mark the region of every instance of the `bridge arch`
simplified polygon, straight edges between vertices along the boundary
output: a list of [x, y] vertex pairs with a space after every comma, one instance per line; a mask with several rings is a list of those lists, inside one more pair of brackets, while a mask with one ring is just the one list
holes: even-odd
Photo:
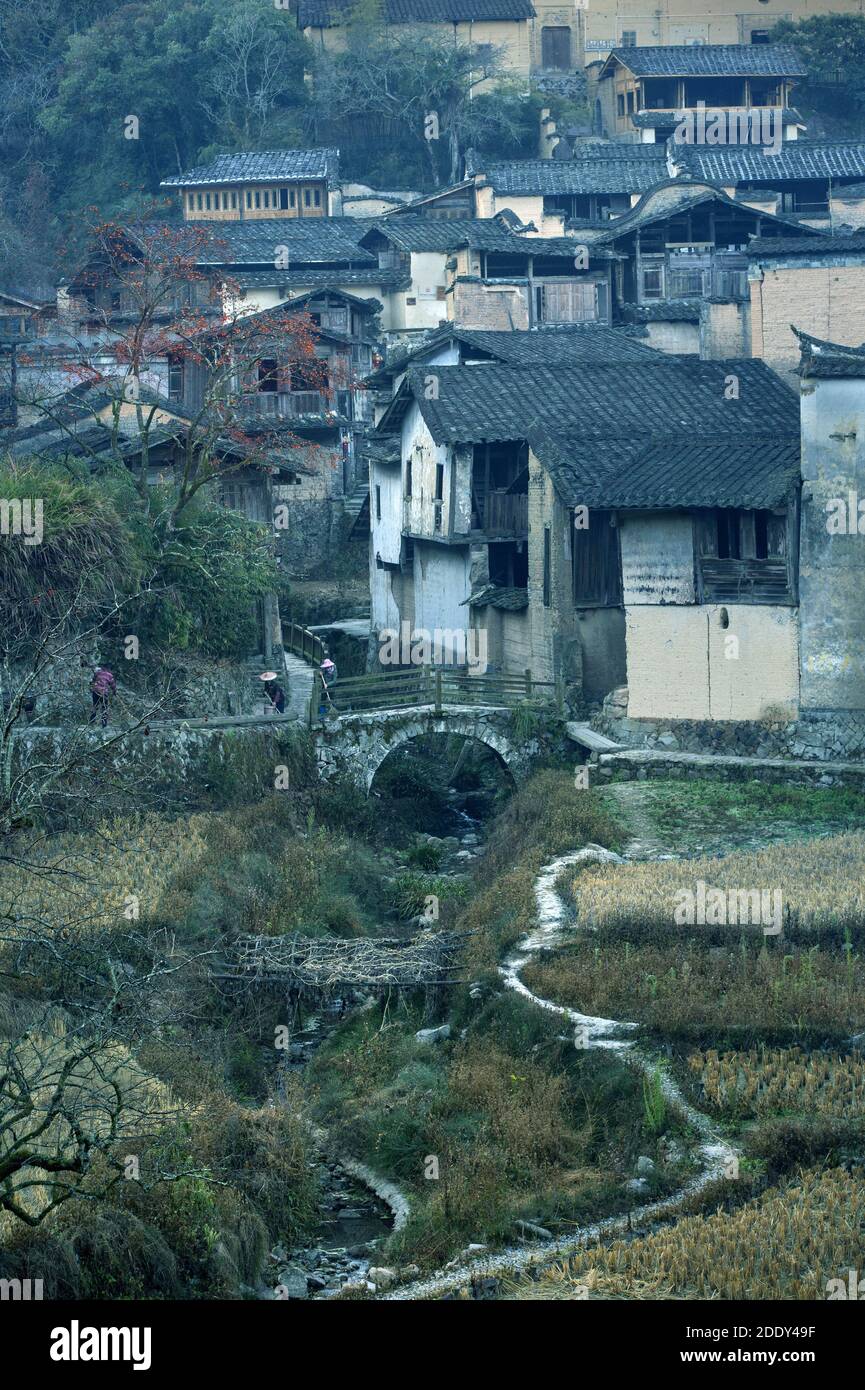
[[332, 725], [315, 735], [320, 776], [347, 775], [368, 794], [378, 770], [390, 754], [415, 739], [433, 734], [461, 736], [483, 743], [493, 751], [518, 785], [526, 778], [533, 758], [539, 751], [535, 739], [520, 743], [514, 740], [509, 710], [468, 708], [464, 710], [452, 709], [436, 714], [429, 711], [380, 711], [343, 716]]

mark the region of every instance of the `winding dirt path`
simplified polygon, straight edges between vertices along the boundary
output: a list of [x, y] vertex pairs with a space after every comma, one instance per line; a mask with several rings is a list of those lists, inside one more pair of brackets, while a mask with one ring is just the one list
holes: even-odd
[[[667, 1104], [681, 1115], [700, 1138], [694, 1153], [700, 1164], [700, 1171], [675, 1193], [579, 1229], [570, 1236], [528, 1246], [511, 1247], [492, 1256], [473, 1259], [457, 1267], [378, 1295], [387, 1302], [440, 1297], [484, 1277], [512, 1277], [537, 1266], [544, 1266], [599, 1241], [639, 1229], [676, 1214], [684, 1202], [703, 1191], [707, 1186], [735, 1171], [736, 1153], [717, 1132], [710, 1119], [687, 1101], [671, 1076], [661, 1067], [661, 1082]], [[568, 911], [555, 886], [563, 870], [584, 862], [622, 863], [624, 859], [610, 851], [593, 844], [552, 861], [540, 871], [534, 886], [537, 911], [536, 926], [499, 968], [505, 984], [539, 1008], [558, 1015], [574, 1027], [576, 1046], [614, 1049], [623, 1060], [647, 1075], [655, 1075], [659, 1060], [637, 1047], [629, 1035], [637, 1028], [637, 1024], [586, 1015], [533, 994], [519, 976], [527, 963], [537, 951], [559, 945], [568, 922]]]

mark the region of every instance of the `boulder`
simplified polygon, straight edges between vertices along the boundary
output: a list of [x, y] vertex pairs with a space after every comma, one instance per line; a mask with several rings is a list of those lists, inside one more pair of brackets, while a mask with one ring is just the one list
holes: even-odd
[[308, 1277], [307, 1272], [297, 1266], [289, 1266], [279, 1270], [279, 1283], [274, 1295], [275, 1299], [288, 1300], [300, 1300], [308, 1298]]
[[451, 1034], [451, 1028], [448, 1023], [436, 1028], [422, 1029], [416, 1032], [415, 1037], [418, 1042], [425, 1044], [431, 1044], [448, 1039]]

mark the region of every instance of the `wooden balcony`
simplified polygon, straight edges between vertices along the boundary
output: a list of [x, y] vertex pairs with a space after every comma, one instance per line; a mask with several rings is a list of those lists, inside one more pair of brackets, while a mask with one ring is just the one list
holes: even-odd
[[351, 419], [352, 415], [351, 391], [336, 391], [329, 393], [314, 391], [281, 392], [259, 391], [244, 394], [241, 399], [241, 408], [244, 413], [270, 417], [292, 419], [311, 416], [324, 416], [332, 414]]
[[479, 524], [474, 530], [487, 536], [525, 537], [528, 533], [528, 497], [526, 493], [513, 494], [508, 492], [490, 491], [484, 498], [478, 499]]

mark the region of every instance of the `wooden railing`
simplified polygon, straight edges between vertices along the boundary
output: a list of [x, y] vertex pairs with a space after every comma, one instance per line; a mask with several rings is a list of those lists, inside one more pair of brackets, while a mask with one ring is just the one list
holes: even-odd
[[282, 636], [284, 649], [292, 652], [312, 664], [319, 665], [326, 655], [326, 650], [323, 641], [308, 629], [290, 620], [282, 623]]
[[241, 409], [248, 414], [294, 418], [310, 415], [326, 415], [330, 413], [352, 418], [351, 393], [345, 389], [331, 392], [307, 391], [284, 392], [280, 391], [255, 391], [244, 393], [241, 399]]
[[492, 491], [485, 496], [483, 509], [484, 515], [483, 529], [489, 532], [528, 533], [528, 494], [514, 494]]
[[563, 691], [560, 683], [533, 679], [530, 670], [521, 675], [470, 675], [466, 669], [437, 666], [421, 666], [414, 668], [396, 668], [391, 672], [368, 676], [340, 679], [325, 690], [320, 673], [316, 673], [310, 702], [309, 719], [311, 724], [318, 722], [322, 706], [328, 713], [345, 714], [416, 707], [431, 707], [440, 713], [445, 707], [476, 705], [510, 708], [528, 703], [542, 708], [554, 704], [560, 713], [563, 709]]

